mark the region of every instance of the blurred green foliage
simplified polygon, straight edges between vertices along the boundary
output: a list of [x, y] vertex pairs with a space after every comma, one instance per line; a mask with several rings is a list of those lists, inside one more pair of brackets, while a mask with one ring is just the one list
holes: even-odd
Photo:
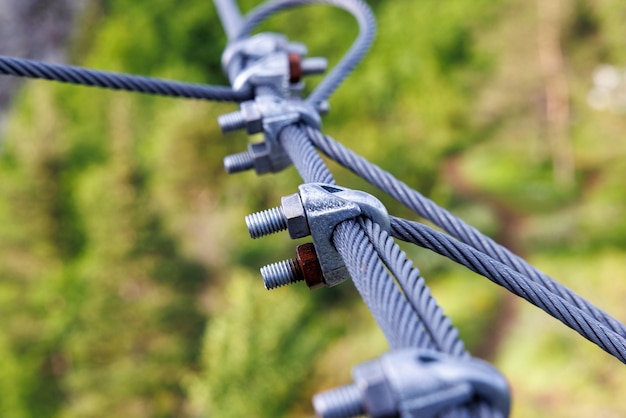
[[[251, 172], [227, 177], [220, 166], [223, 157], [246, 147], [243, 133], [222, 137], [214, 119], [233, 105], [169, 99], [31, 81], [24, 86], [10, 113], [0, 161], [0, 411], [1, 417], [241, 417], [311, 416], [310, 396], [317, 391], [347, 382], [351, 367], [386, 350], [385, 342], [350, 284], [314, 292], [299, 288], [263, 291], [258, 266], [292, 256], [294, 244], [281, 234], [255, 242], [246, 237], [243, 215], [278, 204], [279, 197], [296, 191], [299, 180], [293, 168], [277, 175], [257, 177]], [[517, 251], [616, 316], [624, 320], [626, 233], [626, 142], [619, 140], [626, 126], [623, 115], [591, 111], [585, 102], [594, 66], [606, 62], [624, 67], [626, 46], [621, 27], [626, 9], [616, 0], [563, 0], [557, 28], [566, 65], [562, 70], [569, 86], [567, 138], [574, 157], [573, 183], [559, 184], [545, 118], [545, 83], [537, 63], [537, 4], [523, 0], [371, 1], [379, 22], [379, 35], [372, 52], [333, 97], [323, 130]], [[425, 251], [406, 246], [471, 350], [497, 363], [514, 387], [514, 416], [623, 416], [626, 403], [618, 397], [626, 376], [615, 361], [536, 309], [504, 295], [501, 289]], [[226, 41], [211, 2], [149, 1], [91, 1], [81, 18], [71, 53], [75, 62], [93, 67], [197, 82], [226, 83], [218, 64]], [[305, 7], [270, 19], [262, 29], [284, 32], [335, 64], [358, 30], [346, 13], [325, 7]], [[332, 165], [340, 184], [376, 193], [370, 186]], [[411, 216], [406, 209], [380, 195], [392, 214]], [[241, 1], [247, 11], [258, 2]]]

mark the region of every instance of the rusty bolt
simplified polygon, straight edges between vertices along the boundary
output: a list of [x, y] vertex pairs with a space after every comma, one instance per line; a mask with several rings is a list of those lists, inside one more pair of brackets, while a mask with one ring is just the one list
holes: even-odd
[[298, 264], [301, 270], [305, 281], [309, 289], [313, 290], [325, 286], [324, 278], [319, 261], [316, 254], [314, 245], [311, 243], [308, 243], [297, 246], [296, 250]]
[[323, 275], [319, 261], [313, 243], [299, 245], [296, 249], [296, 259], [287, 260], [272, 264], [261, 268], [261, 274], [264, 280], [265, 286], [268, 290], [301, 281], [305, 281], [308, 287], [312, 290], [325, 286]]
[[315, 57], [302, 59], [302, 56], [297, 53], [289, 53], [288, 55], [290, 83], [297, 83], [301, 81], [303, 77], [307, 75], [320, 74], [324, 73], [326, 71], [328, 64], [326, 58]]
[[299, 82], [302, 78], [303, 72], [302, 74], [301, 56], [296, 53], [288, 53], [288, 59], [289, 65], [290, 83], [295, 83]]

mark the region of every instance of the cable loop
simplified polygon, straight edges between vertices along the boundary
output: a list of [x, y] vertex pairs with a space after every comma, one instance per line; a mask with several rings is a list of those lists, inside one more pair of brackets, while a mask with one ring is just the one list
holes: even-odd
[[328, 4], [346, 10], [356, 18], [359, 26], [359, 34], [351, 47], [341, 60], [308, 97], [306, 101], [316, 106], [328, 99], [337, 88], [361, 61], [369, 49], [374, 39], [376, 31], [376, 21], [373, 13], [367, 4], [361, 0], [276, 0], [259, 6], [247, 15], [238, 35], [237, 39], [245, 39], [261, 23], [269, 17], [281, 11], [310, 4]]

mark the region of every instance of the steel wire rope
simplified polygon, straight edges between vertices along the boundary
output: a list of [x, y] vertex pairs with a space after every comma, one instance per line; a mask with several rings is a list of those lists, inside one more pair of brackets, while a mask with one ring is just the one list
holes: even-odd
[[[413, 262], [406, 257], [406, 253], [401, 250], [391, 235], [369, 219], [364, 218], [359, 221], [380, 257], [396, 279], [398, 285], [414, 310], [414, 314], [419, 317], [427, 335], [431, 338], [437, 350], [457, 357], [466, 358], [471, 357], [459, 336], [457, 328], [453, 326], [449, 318], [445, 315], [428, 288], [418, 269], [413, 266]], [[449, 414], [468, 412], [471, 416], [492, 417], [501, 416], [489, 404], [482, 401], [472, 405], [472, 412], [456, 409]], [[402, 323], [396, 327], [399, 332], [406, 331]], [[418, 347], [427, 347], [424, 342]]]
[[[188, 83], [98, 70], [75, 66], [46, 63], [39, 61], [4, 56], [0, 56], [0, 74], [62, 82], [89, 86], [176, 97], [237, 102], [252, 99], [252, 91], [235, 91], [228, 87]], [[328, 98], [360, 61], [369, 48], [374, 38], [376, 25], [373, 14], [367, 5], [359, 0], [284, 0], [268, 4], [265, 10], [262, 5], [246, 20], [240, 35], [250, 26], [254, 27], [268, 16], [280, 10], [305, 4], [322, 3], [331, 4], [351, 12], [359, 24], [360, 32], [355, 42], [343, 59], [320, 84], [306, 100], [311, 103], [318, 103]], [[359, 244], [359, 250], [343, 252], [344, 259], [351, 259], [348, 254], [359, 256], [370, 262], [349, 263], [347, 267], [356, 273], [355, 266], [366, 266], [378, 270], [378, 274], [353, 275], [353, 277], [384, 277], [379, 283], [394, 284], [393, 280], [385, 271], [381, 260], [373, 243], [377, 242], [373, 229], [369, 238], [355, 221], [346, 221], [338, 226], [334, 241], [337, 248], [350, 248], [350, 244]], [[334, 184], [334, 180], [309, 141], [307, 146], [297, 148], [287, 145], [296, 166], [305, 167], [304, 176], [322, 182]], [[387, 327], [381, 326], [383, 331], [393, 329], [399, 317], [401, 325], [411, 321], [406, 309], [395, 309], [388, 313], [384, 310], [404, 305], [403, 293], [390, 291], [391, 286], [383, 286], [382, 292], [375, 292], [380, 302], [376, 307], [384, 307], [378, 315], [372, 311], [379, 321], [389, 319], [392, 323]], [[468, 355], [458, 337], [458, 331], [448, 334], [439, 348], [449, 347], [455, 355]], [[226, 10], [223, 6], [222, 19], [229, 38], [233, 37], [237, 30], [235, 23], [240, 23], [234, 13], [235, 9]], [[285, 136], [296, 136], [296, 140], [284, 142], [298, 144], [305, 136], [304, 131], [291, 126], [284, 129]], [[395, 332], [388, 337], [391, 347], [415, 346], [414, 342], [404, 342], [404, 333], [398, 338]], [[401, 255], [401, 275], [407, 270], [416, 271]], [[395, 243], [391, 246], [385, 241], [385, 248], [392, 250], [390, 257], [396, 256]], [[349, 233], [358, 233], [360, 240], [350, 239]], [[419, 280], [419, 275], [409, 273], [408, 279]], [[446, 317], [446, 328], [453, 328]], [[293, 149], [305, 150], [301, 155]], [[420, 338], [420, 345], [425, 345], [424, 338]], [[314, 160], [314, 165], [305, 164]], [[310, 158], [314, 153], [317, 158]]]
[[[360, 274], [352, 277], [358, 290], [388, 339], [392, 347], [406, 347], [406, 343], [396, 337], [395, 328], [401, 318], [406, 318], [402, 322], [412, 329], [423, 330], [417, 316], [409, 314], [412, 310], [399, 291], [392, 278], [387, 274], [380, 258], [377, 256], [372, 259], [376, 266], [367, 270], [368, 274], [375, 270], [379, 276], [364, 276]], [[306, 183], [328, 182], [336, 184], [326, 165], [312, 145], [306, 131], [296, 125], [282, 129], [280, 136], [281, 143], [303, 179]], [[345, 240], [345, 235], [333, 234], [333, 241], [335, 245], [348, 245], [337, 241]], [[354, 233], [362, 228], [356, 223], [351, 223], [350, 229]], [[365, 248], [369, 254], [375, 254], [374, 248], [370, 242], [370, 247]], [[363, 282], [369, 282], [372, 286], [377, 283], [383, 283], [378, 287], [368, 287]], [[413, 343], [424, 340], [420, 335]]]
[[174, 97], [219, 101], [238, 102], [252, 99], [252, 91], [235, 91], [230, 87], [181, 82], [150, 77], [105, 71], [70, 65], [45, 63], [40, 61], [0, 55], [0, 74], [21, 77], [48, 80], [87, 86]]
[[[401, 328], [402, 313], [407, 314], [410, 318], [414, 317], [411, 306], [407, 304], [404, 295], [398, 292], [391, 276], [386, 272], [377, 252], [364, 229], [359, 227], [357, 221], [349, 220], [338, 225], [333, 235], [335, 246], [344, 259], [357, 289], [361, 295], [367, 295], [371, 293], [384, 295], [379, 314], [370, 307], [375, 318], [380, 317], [388, 323], [387, 328], [384, 323], [379, 323], [383, 331], [392, 330], [391, 336], [385, 334], [392, 349], [408, 347], [416, 347], [415, 342], [405, 340], [406, 333], [398, 332]], [[493, 416], [491, 408], [481, 403], [471, 403], [448, 410], [438, 415], [445, 418], [478, 416], [483, 417]], [[363, 297], [367, 304], [368, 298]], [[387, 287], [383, 284], [393, 284]]]
[[[394, 283], [388, 276], [381, 261], [375, 253], [372, 245], [368, 240], [368, 245], [364, 244], [363, 249], [368, 255], [368, 267], [365, 272], [368, 276], [361, 274], [352, 275], [355, 284], [366, 304], [392, 347], [400, 346], [401, 342], [395, 340], [394, 322], [401, 313], [398, 309], [392, 310], [392, 306], [398, 306], [393, 299], [394, 289], [390, 286], [385, 287], [382, 291], [375, 292], [361, 285], [363, 277], [378, 277], [382, 282]], [[296, 126], [283, 128], [279, 137], [283, 146], [303, 180], [308, 183], [326, 182], [330, 181], [330, 184], [335, 184], [334, 178], [319, 155], [314, 149], [308, 137], [300, 127]], [[346, 233], [359, 234], [365, 236], [364, 233], [356, 222], [352, 221], [345, 228]], [[343, 242], [346, 236], [334, 233], [333, 238], [335, 245], [347, 246], [349, 244]], [[349, 266], [351, 259], [346, 262], [348, 269], [358, 269], [358, 267]], [[395, 292], [396, 297], [400, 296], [400, 292]]]
[[[425, 336], [429, 337], [436, 350], [460, 357], [467, 357], [469, 354], [465, 349], [456, 329], [432, 296], [417, 268], [413, 267], [413, 262], [407, 259], [405, 252], [401, 250], [389, 233], [366, 217], [359, 222], [385, 264], [396, 280], [399, 287], [412, 307], [414, 312], [420, 319], [425, 332]], [[405, 325], [401, 323], [396, 326], [398, 331], [407, 332]], [[419, 342], [418, 346], [427, 347], [427, 345]]]
[[[411, 347], [432, 348], [455, 356], [468, 357], [463, 345], [458, 336], [458, 332], [443, 314], [430, 294], [409, 287], [416, 278], [416, 271], [403, 253], [399, 253], [385, 240], [379, 240], [384, 236], [373, 230], [372, 237], [368, 236], [366, 227], [354, 220], [343, 222], [337, 226], [333, 235], [333, 243], [344, 260], [356, 287], [382, 331], [392, 349]], [[280, 137], [281, 142], [305, 182], [320, 182], [332, 176], [326, 165], [312, 145], [310, 137], [301, 126], [293, 126], [282, 129]], [[473, 402], [449, 410], [439, 415], [446, 418], [467, 417], [489, 417], [498, 416], [489, 405], [482, 402]], [[431, 334], [426, 331], [424, 320], [410, 300], [412, 296], [420, 296], [419, 303], [424, 303], [434, 313], [425, 315], [428, 320], [436, 321], [439, 344], [434, 342]], [[391, 266], [390, 271], [399, 273], [400, 280], [404, 282], [403, 273], [409, 273], [406, 292], [402, 292], [384, 266]], [[389, 249], [390, 261], [384, 262], [385, 249]], [[393, 241], [387, 233], [387, 239]]]
[[355, 41], [339, 63], [335, 66], [306, 99], [308, 103], [315, 105], [329, 98], [338, 87], [360, 62], [369, 49], [374, 39], [376, 31], [376, 21], [373, 13], [367, 4], [361, 0], [276, 0], [261, 5], [254, 9], [246, 16], [237, 38], [240, 40], [248, 37], [257, 26], [269, 17], [281, 11], [310, 4], [328, 4], [345, 10], [355, 17], [359, 26], [359, 33]]
[[281, 129], [280, 136], [280, 143], [287, 153], [303, 179], [309, 179], [308, 182], [316, 182], [335, 185], [336, 183], [331, 172], [321, 158], [308, 138], [305, 130], [300, 125], [291, 125]]
[[[412, 314], [412, 308], [407, 304], [403, 295], [396, 287], [392, 278], [385, 269], [384, 265], [365, 232], [354, 219], [338, 224], [333, 234], [333, 241], [337, 250], [344, 260], [355, 285], [384, 334], [391, 348], [396, 349], [410, 347], [419, 347], [416, 343], [424, 343], [425, 339], [421, 336], [414, 341], [408, 341], [409, 332], [401, 333], [397, 332], [398, 324], [413, 321], [413, 329], [422, 330], [421, 325]], [[434, 348], [430, 343], [422, 348]]]
[[626, 339], [626, 326], [605, 312], [554, 279], [539, 270], [463, 221], [393, 176], [393, 175], [377, 166], [331, 138], [313, 130], [309, 129], [314, 145], [321, 150], [324, 154], [390, 195], [420, 216], [430, 221], [463, 242], [501, 262], [534, 282], [541, 284], [549, 291], [563, 298], [573, 305], [591, 315], [617, 333]]
[[417, 222], [391, 217], [393, 235], [397, 238], [422, 246], [447, 257], [496, 283], [540, 308], [624, 363], [626, 363], [626, 338], [606, 326], [602, 322], [558, 295], [549, 291], [540, 284], [526, 279], [523, 275], [488, 255], [466, 244], [456, 240], [444, 234]]
[[234, 0], [212, 0], [215, 6], [224, 31], [229, 41], [234, 40], [239, 32], [243, 22], [243, 17], [237, 4]]

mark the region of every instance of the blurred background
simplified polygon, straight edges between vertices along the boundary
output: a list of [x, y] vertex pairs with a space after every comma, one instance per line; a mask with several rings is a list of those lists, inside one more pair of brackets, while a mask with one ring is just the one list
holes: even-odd
[[[246, 214], [278, 205], [280, 197], [295, 192], [300, 181], [293, 167], [279, 174], [259, 177], [250, 172], [227, 177], [220, 162], [225, 155], [244, 150], [248, 141], [244, 134], [221, 135], [215, 117], [235, 109], [235, 105], [162, 98], [0, 76], [0, 416], [12, 418], [167, 417], [312, 417], [311, 396], [316, 392], [349, 382], [351, 368], [388, 350], [383, 337], [350, 283], [311, 292], [303, 285], [266, 292], [258, 272], [260, 266], [293, 256], [295, 245], [284, 233], [252, 242], [242, 219]], [[324, 120], [324, 132], [357, 151], [508, 247], [621, 320], [626, 320], [626, 65], [625, 7], [622, 0], [402, 0], [370, 1], [380, 25], [373, 51], [331, 99], [331, 112]], [[422, 249], [405, 247], [473, 353], [498, 365], [513, 387], [515, 417], [618, 417], [626, 415], [626, 373], [620, 362], [543, 313], [484, 279]], [[35, 0], [0, 0], [0, 53], [186, 81], [226, 84], [218, 63], [226, 40], [211, 1]], [[269, 20], [262, 29], [281, 32], [308, 45], [310, 53], [337, 62], [356, 34], [357, 26], [346, 13], [320, 5], [288, 12]], [[333, 164], [339, 184], [376, 194], [394, 215], [412, 217], [407, 210]], [[248, 11], [259, 1], [240, 0], [241, 9]]]

